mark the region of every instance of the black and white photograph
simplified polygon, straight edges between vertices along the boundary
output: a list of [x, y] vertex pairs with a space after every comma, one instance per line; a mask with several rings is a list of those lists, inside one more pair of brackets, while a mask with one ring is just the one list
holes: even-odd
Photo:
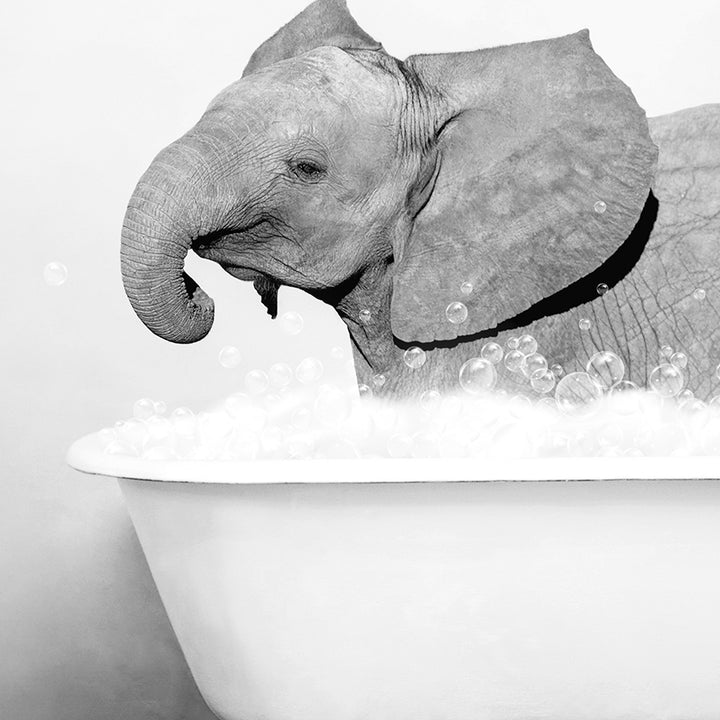
[[679, 3], [355, 0], [40, 2], [4, 7], [0, 24], [4, 152], [0, 168], [6, 248], [0, 262], [7, 301], [3, 304], [0, 564], [0, 719], [12, 720], [716, 720], [720, 717], [720, 52], [720, 4], [706, 0]]

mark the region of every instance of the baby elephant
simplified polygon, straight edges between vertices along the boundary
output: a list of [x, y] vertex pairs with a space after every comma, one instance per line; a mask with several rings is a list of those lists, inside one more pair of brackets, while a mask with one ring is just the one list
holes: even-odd
[[566, 371], [580, 368], [597, 348], [612, 349], [623, 358], [631, 379], [643, 385], [664, 344], [684, 351], [688, 358], [687, 377], [698, 396], [712, 394], [720, 348], [720, 105], [709, 105], [648, 120], [632, 94], [592, 49], [587, 29], [558, 38], [470, 52], [393, 58], [352, 20], [343, 0], [318, 0], [256, 49], [241, 79], [219, 93], [194, 127], [158, 155], [136, 186], [124, 222], [121, 253], [124, 287], [136, 313], [152, 332], [173, 342], [190, 343], [205, 337], [213, 322], [213, 300], [182, 270], [188, 250], [215, 261], [238, 279], [252, 280], [270, 314], [275, 316], [278, 286], [295, 286], [334, 306], [350, 330], [359, 380], [370, 384], [374, 374], [384, 374], [383, 393], [400, 396], [457, 387], [459, 368], [491, 339], [502, 344], [508, 334], [531, 333]]

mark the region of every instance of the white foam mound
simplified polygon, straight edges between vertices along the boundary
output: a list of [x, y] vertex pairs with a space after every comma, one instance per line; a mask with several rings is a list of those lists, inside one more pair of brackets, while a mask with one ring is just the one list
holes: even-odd
[[391, 401], [359, 397], [356, 388], [321, 385], [289, 388], [283, 393], [253, 397], [240, 393], [229, 396], [222, 405], [210, 411], [196, 414], [183, 407], [166, 414], [163, 404], [145, 400], [136, 404], [135, 416], [101, 432], [105, 452], [146, 458], [203, 460], [413, 457], [476, 457], [505, 458], [556, 456], [681, 456], [720, 454], [720, 407], [696, 401], [681, 403], [646, 390], [601, 394], [597, 399], [561, 407], [549, 398], [536, 403], [525, 397], [490, 393], [474, 396], [427, 393], [417, 401]]

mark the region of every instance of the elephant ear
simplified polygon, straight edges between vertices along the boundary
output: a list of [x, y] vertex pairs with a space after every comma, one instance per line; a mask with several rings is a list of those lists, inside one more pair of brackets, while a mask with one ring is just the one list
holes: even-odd
[[[565, 37], [459, 54], [412, 56], [405, 63], [420, 85], [432, 90], [448, 109], [432, 142], [432, 172], [420, 170], [435, 183], [419, 207], [407, 237], [398, 241], [391, 313], [392, 331], [400, 341], [432, 343], [491, 330], [599, 268], [626, 241], [642, 212], [655, 170], [657, 151], [649, 136], [646, 116], [627, 86], [617, 79], [592, 48], [587, 29]], [[453, 302], [463, 302], [469, 311], [464, 321], [462, 309], [449, 322], [447, 308]], [[412, 197], [407, 210], [413, 216]]]
[[345, 0], [316, 0], [292, 20], [256, 49], [243, 73], [243, 77], [264, 67], [322, 46], [333, 46], [345, 49], [383, 50], [381, 45], [360, 28], [349, 12]]

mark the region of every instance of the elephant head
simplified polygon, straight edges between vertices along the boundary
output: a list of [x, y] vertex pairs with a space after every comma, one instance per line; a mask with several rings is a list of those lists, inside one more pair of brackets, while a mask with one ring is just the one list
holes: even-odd
[[[122, 273], [129, 300], [142, 321], [161, 338], [184, 343], [204, 338], [213, 323], [213, 302], [182, 270], [188, 250], [220, 263], [232, 276], [253, 281], [270, 313], [274, 315], [279, 285], [299, 287], [335, 305], [348, 324], [357, 348], [370, 367], [379, 372], [409, 343], [438, 343], [490, 331], [596, 270], [628, 240], [647, 199], [658, 153], [649, 136], [646, 117], [630, 91], [593, 51], [587, 30], [553, 39], [472, 52], [393, 58], [353, 21], [342, 0], [317, 0], [254, 52], [242, 78], [221, 92], [190, 131], [161, 152], [143, 175], [128, 206], [122, 237]], [[448, 321], [447, 306], [462, 299], [467, 316]]]

